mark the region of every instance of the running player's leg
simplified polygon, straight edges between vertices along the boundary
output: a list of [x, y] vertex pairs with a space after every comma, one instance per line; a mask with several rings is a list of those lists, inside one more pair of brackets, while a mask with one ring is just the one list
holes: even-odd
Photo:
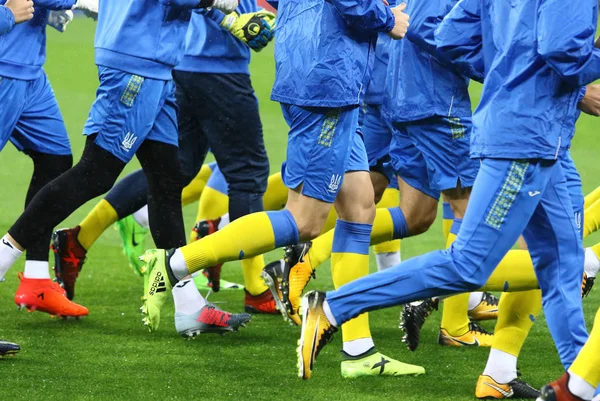
[[[25, 202], [27, 207], [42, 187], [69, 168], [72, 162], [72, 158], [68, 135], [52, 89], [45, 74], [31, 81], [4, 78], [0, 79], [0, 90], [3, 103], [0, 118], [3, 122], [0, 148], [4, 145], [9, 138], [16, 148], [27, 154], [33, 160], [34, 170]], [[75, 316], [87, 316], [87, 309], [69, 301], [64, 297], [64, 289], [50, 280], [48, 260], [48, 249], [51, 233], [44, 229], [26, 252], [25, 273], [20, 278], [20, 284], [14, 299], [20, 307], [25, 307], [31, 310], [40, 310], [54, 315]], [[6, 245], [11, 243], [6, 239], [2, 245], [13, 255], [6, 262], [10, 263], [20, 252]], [[39, 291], [47, 293], [45, 297], [38, 298]]]
[[[562, 176], [560, 167], [549, 161], [513, 161], [484, 159], [472, 191], [470, 204], [456, 241], [448, 251], [438, 251], [408, 260], [396, 267], [360, 279], [329, 293], [324, 306], [328, 320], [333, 323], [342, 323], [366, 311], [387, 307], [437, 295], [445, 295], [472, 290], [484, 283], [500, 259], [512, 246], [537, 208], [545, 189], [562, 185], [561, 201], [567, 196], [564, 184], [556, 183], [555, 175]], [[565, 249], [567, 262], [576, 257], [577, 250]], [[574, 224], [570, 214], [565, 209], [562, 223]], [[550, 267], [549, 272], [556, 269], [549, 260], [540, 258], [540, 268], [548, 263]], [[559, 328], [550, 324], [553, 335], [561, 336]], [[328, 326], [324, 322], [317, 328], [324, 331]], [[554, 283], [560, 288], [573, 283]], [[573, 322], [576, 327], [580, 322], [575, 317]], [[561, 297], [559, 303], [570, 302]], [[565, 245], [572, 245], [576, 238]], [[570, 207], [570, 200], [566, 199], [566, 204]], [[552, 226], [552, 230], [559, 230], [557, 226]]]
[[542, 396], [537, 400], [542, 401], [589, 401], [598, 399], [598, 389], [600, 382], [600, 308], [596, 314], [594, 325], [589, 337], [584, 347], [582, 348], [574, 362], [565, 374], [555, 381], [546, 386], [542, 390]]

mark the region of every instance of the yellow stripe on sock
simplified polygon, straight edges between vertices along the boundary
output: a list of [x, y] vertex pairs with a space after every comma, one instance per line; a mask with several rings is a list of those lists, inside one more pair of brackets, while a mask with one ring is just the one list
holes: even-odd
[[[332, 277], [334, 285], [336, 289], [345, 284], [365, 276], [369, 273], [369, 256], [365, 255], [350, 253], [333, 253], [331, 258], [332, 272]], [[344, 342], [352, 341], [358, 339], [371, 337], [368, 314], [364, 313], [342, 325], [342, 337]]]
[[[199, 204], [195, 222], [206, 220], [211, 220], [219, 218], [228, 212], [228, 204], [229, 200], [228, 196], [210, 187], [206, 187], [203, 192]], [[194, 241], [196, 237], [194, 231], [190, 235], [190, 240]]]
[[252, 258], [241, 260], [242, 271], [244, 278], [244, 285], [246, 290], [252, 295], [259, 295], [265, 292], [268, 288], [261, 276], [261, 273], [265, 265], [263, 254]]
[[267, 188], [263, 197], [263, 206], [265, 211], [274, 211], [283, 209], [287, 201], [289, 189], [283, 183], [281, 174], [279, 171], [278, 173], [271, 175], [268, 180]]
[[532, 291], [503, 293], [500, 299], [498, 317], [494, 333], [494, 337], [492, 347], [518, 357], [526, 338], [542, 307], [541, 290], [534, 290]]
[[212, 174], [211, 168], [206, 164], [201, 167], [199, 172], [195, 178], [183, 189], [182, 194], [182, 205], [185, 206], [199, 200], [200, 197], [209, 179]]
[[584, 210], [588, 209], [590, 206], [598, 200], [600, 200], [600, 186], [593, 191], [584, 198]]
[[321, 235], [312, 241], [312, 245], [308, 253], [307, 257], [310, 264], [316, 270], [321, 264], [332, 256], [332, 245], [333, 241], [334, 229], [332, 229]]
[[600, 200], [598, 200], [585, 209], [584, 214], [584, 237], [586, 237], [600, 228]]
[[593, 329], [585, 345], [581, 350], [569, 370], [571, 372], [582, 378], [588, 383], [594, 387], [598, 387], [600, 383], [600, 308], [596, 315]]
[[[393, 240], [393, 231], [394, 227], [392, 218], [390, 213], [387, 209], [381, 208], [376, 210], [376, 215], [371, 234], [371, 244], [375, 245]], [[313, 268], [317, 269], [319, 265], [331, 257], [334, 230], [331, 229], [312, 241], [312, 246], [308, 253], [308, 258]], [[329, 216], [328, 221], [333, 216]]]
[[118, 221], [117, 213], [110, 203], [103, 199], [102, 199], [79, 225], [81, 229], [78, 235], [78, 240], [85, 249], [89, 249], [105, 230]]
[[244, 216], [236, 220], [217, 232], [181, 248], [184, 257], [190, 274], [208, 267], [234, 260], [256, 256], [273, 250], [275, 246], [275, 236], [271, 222], [266, 212], [260, 212]]
[[[470, 295], [469, 293], [465, 293], [446, 298], [443, 303], [443, 311], [441, 323], [441, 327], [447, 331], [452, 336], [458, 336], [463, 335], [469, 331], [468, 304]], [[446, 245], [450, 247], [452, 243], [456, 240], [456, 234], [449, 233]]]
[[[398, 190], [394, 188], [387, 188], [384, 192], [380, 201], [376, 206], [379, 208], [385, 208], [398, 207], [400, 200], [400, 195]], [[391, 253], [400, 251], [401, 247], [401, 243], [399, 239], [397, 240], [389, 241], [379, 244], [374, 245], [373, 250], [375, 254], [387, 253]]]
[[480, 291], [521, 291], [534, 290], [539, 288], [537, 277], [535, 273], [532, 261], [528, 251], [515, 249], [508, 252], [498, 265], [488, 280], [485, 286], [480, 289]]
[[450, 232], [453, 222], [453, 219], [443, 219], [442, 222], [442, 226], [444, 238], [447, 242]]

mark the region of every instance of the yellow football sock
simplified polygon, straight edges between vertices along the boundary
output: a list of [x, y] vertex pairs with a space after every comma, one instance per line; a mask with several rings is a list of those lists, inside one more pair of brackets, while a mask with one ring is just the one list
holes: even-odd
[[78, 235], [78, 240], [85, 250], [89, 249], [105, 230], [118, 221], [117, 213], [110, 203], [103, 198], [86, 217], [80, 224], [80, 231]]
[[[369, 256], [355, 253], [333, 253], [331, 256], [332, 276], [333, 282], [336, 289], [345, 284], [369, 274]], [[368, 314], [364, 313], [342, 325], [342, 336], [343, 342], [347, 342], [363, 338], [371, 338]]]
[[241, 263], [244, 279], [244, 285], [246, 290], [252, 295], [259, 295], [266, 291], [268, 288], [261, 276], [262, 271], [265, 265], [263, 255], [259, 255], [248, 259], [243, 259]]
[[[468, 293], [464, 293], [444, 299], [443, 306], [443, 311], [441, 323], [441, 327], [447, 331], [452, 336], [461, 336], [469, 331], [468, 305], [470, 294]], [[456, 240], [456, 234], [452, 233], [449, 233], [447, 241], [447, 248]]]
[[331, 257], [332, 249], [332, 245], [334, 233], [334, 229], [332, 229], [321, 235], [312, 241], [312, 245], [308, 252], [306, 257], [311, 266], [316, 269], [325, 261]]
[[597, 187], [596, 189], [586, 196], [585, 195], [584, 202], [584, 210], [588, 209], [595, 202], [600, 199], [600, 187]]
[[267, 188], [263, 197], [263, 206], [265, 211], [269, 211], [280, 210], [284, 208], [287, 201], [289, 189], [285, 186], [282, 180], [281, 174], [280, 172], [269, 176], [268, 181]]
[[600, 259], [600, 243], [598, 243], [591, 247], [591, 248], [595, 255]]
[[212, 173], [212, 169], [210, 168], [208, 164], [204, 164], [195, 178], [183, 189], [182, 194], [182, 205], [185, 206], [194, 202], [198, 200], [206, 185]]
[[584, 347], [582, 348], [574, 362], [569, 369], [569, 371], [584, 379], [588, 383], [594, 387], [598, 387], [600, 383], [600, 308], [596, 315], [593, 329]]
[[275, 234], [271, 220], [266, 212], [259, 212], [244, 216], [232, 222], [222, 229], [201, 239], [181, 248], [188, 270], [190, 274], [203, 269], [217, 264], [259, 255], [275, 249]]
[[334, 229], [337, 219], [337, 214], [335, 210], [335, 208], [331, 208], [330, 212], [321, 232], [321, 235], [326, 233], [329, 231]]
[[443, 215], [442, 226], [444, 238], [447, 242], [453, 222], [454, 218], [454, 215], [449, 203], [445, 202], [443, 202]]
[[[400, 199], [398, 190], [394, 188], [387, 188], [384, 192], [381, 199], [377, 205], [376, 204], [377, 208], [381, 208], [398, 207]], [[398, 238], [398, 240], [389, 241], [379, 244], [374, 245], [373, 250], [375, 254], [399, 252], [401, 248], [401, 242]]]
[[[228, 212], [228, 205], [229, 199], [227, 195], [212, 188], [206, 187], [203, 192], [199, 202], [197, 215], [195, 221], [210, 220], [216, 219], [222, 216]], [[190, 240], [193, 241], [197, 238], [193, 231], [190, 236]]]
[[585, 209], [584, 214], [584, 237], [586, 237], [600, 228], [600, 200], [598, 200], [592, 204], [587, 208]]
[[480, 289], [480, 291], [521, 291], [534, 290], [539, 288], [537, 277], [534, 270], [533, 264], [528, 251], [515, 249], [508, 252], [496, 268], [488, 280], [485, 286]]
[[[371, 234], [371, 244], [378, 244], [391, 241], [393, 240], [394, 224], [390, 212], [384, 208], [376, 209], [376, 215]], [[318, 268], [318, 266], [331, 257], [334, 229], [330, 229], [312, 241], [312, 245], [307, 255], [309, 262], [314, 269]], [[328, 221], [333, 217], [331, 212]]]
[[533, 291], [502, 293], [498, 308], [498, 318], [495, 329], [492, 347], [518, 357], [526, 338], [542, 307], [541, 290], [531, 290]]

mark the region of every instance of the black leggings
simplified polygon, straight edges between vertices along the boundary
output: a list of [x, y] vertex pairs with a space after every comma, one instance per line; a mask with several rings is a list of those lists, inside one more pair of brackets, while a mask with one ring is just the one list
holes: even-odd
[[[41, 153], [33, 151], [24, 152], [32, 159], [34, 166], [33, 172], [26, 198], [25, 205], [25, 209], [29, 205], [36, 194], [47, 184], [69, 169], [72, 165], [73, 160], [72, 155], [54, 155]], [[26, 259], [36, 261], [48, 261], [48, 245], [50, 241], [52, 233], [52, 227], [38, 236], [27, 249]]]
[[[35, 195], [23, 213], [9, 231], [10, 235], [25, 249], [32, 247], [41, 236], [50, 231], [84, 203], [107, 192], [112, 186], [125, 166], [124, 162], [94, 143], [95, 136], [89, 136], [80, 161], [73, 167], [45, 186]], [[159, 248], [170, 248], [185, 245], [185, 236], [180, 199], [182, 187], [179, 176], [179, 162], [177, 156], [177, 147], [154, 141], [145, 141], [139, 148], [137, 155], [147, 177], [149, 190], [148, 199], [152, 235]], [[45, 242], [46, 250], [49, 242]]]

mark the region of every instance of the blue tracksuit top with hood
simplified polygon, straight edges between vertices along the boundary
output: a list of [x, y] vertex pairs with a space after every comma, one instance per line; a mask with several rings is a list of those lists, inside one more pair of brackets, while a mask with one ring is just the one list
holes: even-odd
[[582, 92], [581, 87], [600, 78], [600, 50], [593, 47], [597, 21], [597, 0], [575, 0], [566, 7], [557, 0], [508, 1], [504, 0], [461, 0], [440, 25], [436, 33], [437, 49], [464, 71], [471, 71], [471, 77], [485, 80], [481, 100], [473, 118], [474, 128], [472, 136], [471, 156], [481, 158], [533, 159], [558, 159], [570, 145]]
[[96, 64], [153, 79], [170, 80], [172, 69], [183, 59], [185, 38], [193, 8], [198, 8], [199, 0], [100, 0], [99, 5], [99, 16], [95, 40], [96, 56]]
[[472, 111], [468, 88], [469, 80], [447, 64], [437, 61], [435, 47], [429, 44], [435, 43], [434, 34], [437, 27], [458, 0], [408, 0], [406, 11], [410, 16], [410, 26], [404, 40], [395, 41], [390, 44], [390, 57], [386, 87], [388, 94], [385, 98], [383, 109], [384, 116], [394, 122], [402, 122], [415, 121], [434, 116], [461, 117], [471, 117]]
[[390, 32], [394, 27], [395, 19], [388, 6], [379, 0], [280, 0], [272, 3], [278, 7], [277, 32], [275, 38], [276, 77], [271, 97], [274, 101], [301, 106], [330, 107], [340, 107], [358, 105], [362, 100], [371, 75], [378, 32]]
[[[0, 36], [0, 76], [16, 79], [27, 80], [33, 80], [43, 75], [43, 67], [46, 57], [46, 23], [50, 10], [64, 10], [72, 8], [77, 0], [36, 0], [34, 16], [31, 20], [14, 26], [10, 32]], [[14, 25], [14, 19], [11, 11], [4, 7], [0, 7], [0, 21], [7, 18], [5, 13], [11, 14], [9, 18]], [[0, 5], [6, 4], [6, 0], [0, 0]]]

